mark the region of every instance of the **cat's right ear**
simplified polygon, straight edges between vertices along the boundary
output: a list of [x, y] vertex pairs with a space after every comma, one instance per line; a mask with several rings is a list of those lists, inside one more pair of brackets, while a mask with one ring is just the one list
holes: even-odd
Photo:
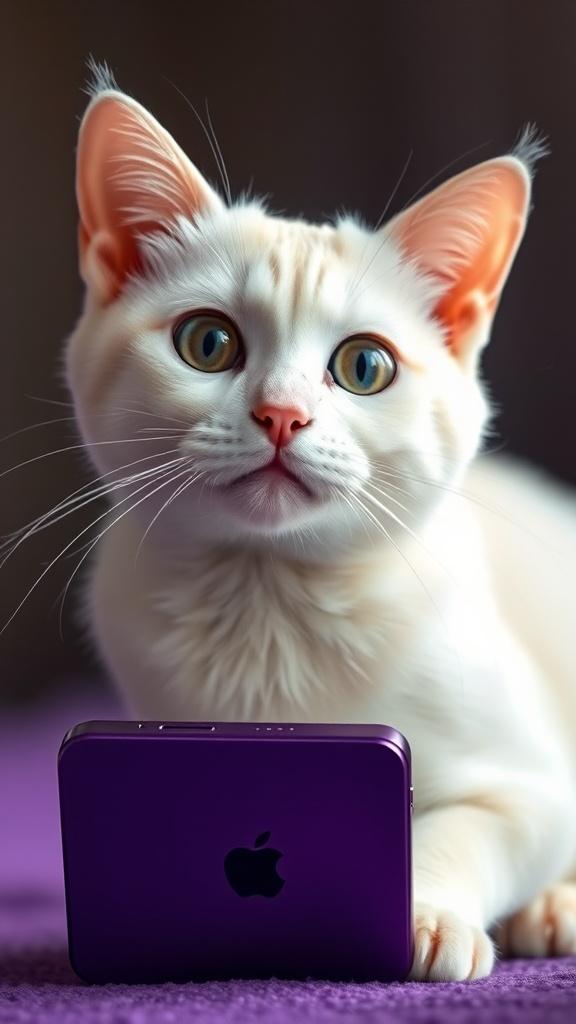
[[128, 276], [141, 268], [140, 237], [159, 232], [170, 233], [180, 216], [193, 220], [200, 213], [215, 212], [223, 207], [222, 200], [209, 185], [166, 130], [139, 104], [118, 90], [106, 89], [93, 97], [80, 126], [77, 158], [76, 191], [80, 217], [79, 232], [80, 271], [95, 301], [105, 306], [120, 294]]

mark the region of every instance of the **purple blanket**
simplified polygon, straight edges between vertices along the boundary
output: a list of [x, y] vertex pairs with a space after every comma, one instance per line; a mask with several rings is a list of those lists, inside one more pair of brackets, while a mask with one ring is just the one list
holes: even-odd
[[76, 979], [67, 960], [55, 764], [59, 743], [68, 726], [85, 719], [122, 717], [114, 704], [99, 696], [20, 715], [5, 715], [0, 728], [0, 1024], [150, 1024], [182, 1024], [191, 1020], [198, 1024], [249, 1024], [254, 1021], [270, 1024], [306, 1021], [377, 1024], [445, 1021], [537, 1024], [576, 1021], [576, 957], [551, 960], [516, 960], [500, 963], [491, 978], [465, 984], [349, 984], [266, 981], [147, 986], [87, 986]]

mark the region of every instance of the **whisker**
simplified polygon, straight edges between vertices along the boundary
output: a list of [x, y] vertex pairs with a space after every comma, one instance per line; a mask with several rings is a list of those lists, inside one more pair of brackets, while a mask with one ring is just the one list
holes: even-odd
[[[205, 471], [201, 471], [194, 476], [190, 477], [175, 489], [167, 500], [156, 513], [148, 525], [139, 543], [134, 562], [135, 567], [136, 566], [143, 544], [150, 531], [159, 518], [162, 512], [185, 490], [193, 483], [205, 475]], [[185, 473], [189, 473], [189, 465], [185, 468]]]
[[232, 206], [232, 196], [229, 177], [223, 155], [221, 147], [217, 139], [209, 110], [207, 97], [205, 103], [206, 116], [208, 124], [218, 156], [224, 181], [225, 188], [229, 206]]
[[[369, 484], [379, 491], [385, 499], [391, 501], [398, 506], [404, 511], [410, 515], [415, 515], [414, 509], [410, 509], [383, 489], [379, 487], [371, 480], [365, 482]], [[387, 481], [379, 481], [389, 486]], [[409, 494], [409, 491], [404, 493]]]
[[402, 183], [406, 174], [414, 153], [414, 149], [411, 149], [401, 171], [396, 183], [391, 192], [387, 202], [382, 212], [375, 225], [373, 230], [377, 231], [380, 227]]
[[[59, 629], [61, 638], [63, 639], [63, 614], [65, 601], [70, 587], [74, 579], [82, 565], [90, 553], [106, 533], [126, 515], [143, 502], [153, 496], [159, 490], [163, 487], [173, 482], [184, 473], [189, 471], [187, 467], [185, 470], [169, 476], [170, 471], [159, 475], [170, 477], [161, 481], [160, 485], [145, 495], [135, 503], [125, 510], [101, 531], [84, 553], [69, 578], [63, 592], [59, 616]], [[122, 502], [118, 502], [111, 511], [110, 509], [106, 514], [110, 514], [117, 509]], [[127, 500], [133, 497], [138, 491], [129, 495]], [[155, 483], [159, 477], [157, 475], [152, 482]], [[147, 481], [146, 486], [151, 482]]]
[[358, 511], [358, 509], [354, 506], [347, 493], [343, 490], [335, 488], [335, 496], [339, 499], [343, 499], [351, 509], [359, 518], [361, 523], [368, 538], [374, 542], [363, 518]]
[[[164, 427], [146, 427], [144, 428], [139, 428], [137, 433], [156, 433], [167, 429]], [[189, 431], [175, 428], [169, 428], [173, 436], [180, 437], [185, 437]]]
[[96, 446], [133, 443], [149, 443], [164, 440], [175, 440], [171, 434], [166, 436], [150, 438], [134, 438], [81, 443], [54, 450], [26, 460], [0, 473], [0, 479], [9, 474], [23, 467], [52, 456], [76, 450], [90, 448]]
[[[74, 415], [64, 417], [60, 417], [27, 425], [12, 432], [0, 439], [0, 444], [29, 431], [60, 423], [71, 422], [77, 423], [77, 417]], [[118, 409], [118, 407], [109, 412], [93, 414], [95, 418], [110, 417], [116, 415], [121, 411], [143, 415], [155, 416], [155, 414], [141, 410]], [[142, 428], [153, 430], [177, 429], [157, 426], [156, 428]], [[184, 421], [178, 421], [174, 420], [174, 422], [181, 422], [184, 426]]]
[[[216, 140], [216, 146], [201, 116], [194, 105], [184, 92], [179, 87], [175, 82], [163, 75], [168, 83], [175, 89], [194, 114], [198, 121], [205, 135], [213, 155], [217, 169], [222, 181], [223, 186], [229, 205], [232, 205], [232, 199], [229, 180], [223, 162], [222, 155]], [[219, 161], [222, 160], [222, 165]]]
[[[152, 476], [164, 468], [170, 467], [182, 462], [185, 456], [176, 459], [123, 478], [97, 486], [83, 494], [75, 492], [78, 496], [74, 501], [74, 495], [60, 503], [26, 526], [17, 531], [0, 545], [0, 550], [13, 543], [11, 548], [0, 562], [0, 570], [23, 543], [32, 536], [54, 525], [58, 522], [94, 501], [122, 488], [145, 478]], [[51, 519], [49, 517], [55, 513], [61, 513]], [[155, 454], [171, 454], [168, 452]]]
[[[471, 148], [450, 161], [435, 174], [430, 177], [418, 190], [415, 191], [403, 205], [398, 213], [402, 212], [410, 206], [421, 194], [430, 185], [454, 165], [468, 156], [489, 144], [489, 140]], [[354, 286], [349, 292], [350, 297], [355, 297], [358, 299], [377, 283], [381, 276], [387, 275], [380, 275], [371, 282], [363, 291], [360, 296], [356, 295], [357, 288], [376, 259], [390, 236], [389, 234], [384, 233], [380, 243], [376, 249], [372, 257], [359, 278], [356, 274]], [[404, 170], [399, 181], [401, 181], [405, 172]], [[411, 152], [408, 162], [409, 164], [412, 153]], [[396, 188], [393, 194], [395, 194], [398, 188]]]
[[[100, 417], [106, 417], [116, 415], [117, 411], [122, 411], [132, 413], [134, 412], [142, 415], [146, 415], [178, 423], [189, 426], [185, 421], [174, 417], [170, 417], [137, 407], [128, 408], [124, 407], [118, 407], [107, 412], [95, 413], [92, 415]], [[40, 396], [26, 394], [25, 397], [30, 400], [42, 402], [75, 409], [75, 403], [68, 401], [62, 401]], [[74, 415], [70, 419], [77, 419]]]
[[[202, 118], [191, 101], [171, 79], [165, 78], [179, 94], [193, 112], [201, 127], [210, 146], [223, 187], [229, 209], [233, 209], [233, 200], [229, 177], [222, 151], [215, 132], [208, 106], [208, 102], [206, 99], [206, 113], [209, 129], [206, 126]], [[243, 283], [238, 273], [235, 273], [232, 265], [226, 263], [221, 254], [208, 240], [203, 232], [202, 234], [203, 242], [218, 260], [233, 284], [237, 287], [241, 287]], [[242, 236], [234, 217], [232, 224], [235, 229], [236, 241], [243, 257], [244, 267], [247, 266], [246, 248]]]
[[380, 471], [372, 469], [372, 474], [376, 479], [380, 479], [381, 482], [386, 483], [386, 486], [392, 489], [397, 492], [405, 495], [409, 497], [414, 498], [414, 494], [410, 491], [405, 488], [399, 487], [398, 485], [394, 484], [387, 479], [383, 479], [380, 475]]
[[372, 495], [363, 486], [360, 491], [370, 500], [379, 507], [395, 522], [402, 528], [419, 544], [430, 554], [428, 550], [416, 533], [406, 524], [392, 511], [386, 506]]
[[453, 487], [427, 477], [414, 475], [407, 472], [387, 469], [379, 471], [380, 476], [397, 478], [435, 488], [456, 496], [468, 501], [480, 507], [486, 511], [508, 522], [544, 546], [549, 551], [553, 553], [557, 550], [545, 540], [546, 539], [535, 533], [525, 524], [516, 520], [499, 507], [491, 505], [475, 495], [460, 488]]
[[449, 568], [434, 554], [418, 535], [393, 512], [378, 499], [364, 488], [362, 488], [362, 492], [365, 497], [384, 512], [406, 532], [445, 574], [459, 589], [460, 584]]
[[57, 400], [52, 398], [45, 397], [26, 394], [24, 397], [27, 399], [34, 401], [43, 402], [47, 404], [51, 404], [66, 407], [74, 408], [74, 403], [70, 401]]
[[143, 409], [139, 407], [131, 407], [116, 407], [113, 412], [120, 411], [130, 413], [135, 413], [141, 415], [145, 415], [168, 422], [171, 422], [189, 428], [191, 424], [187, 421], [177, 417], [167, 416], [163, 413], [157, 413], [148, 409]]
[[[458, 647], [454, 642], [443, 615], [429, 588], [400, 547], [389, 532], [380, 521], [364, 504], [355, 492], [350, 491], [349, 494], [362, 507], [364, 511], [386, 537], [406, 564], [419, 583], [435, 610], [444, 631], [449, 644], [455, 656], [458, 668], [461, 687], [462, 689], [464, 684], [462, 667], [462, 663]], [[370, 497], [367, 493], [365, 497]]]
[[[0, 550], [22, 533], [26, 532], [31, 526], [42, 521], [53, 513], [58, 511], [84, 496], [83, 492], [91, 493], [89, 489], [105, 478], [139, 464], [166, 455], [174, 454], [179, 448], [153, 453], [114, 468], [98, 476], [82, 485], [65, 498], [58, 502], [47, 512], [9, 534], [0, 544]], [[122, 478], [115, 482], [120, 486], [124, 480], [130, 478]]]
[[407, 200], [399, 212], [401, 212], [411, 205], [425, 190], [447, 171], [460, 161], [475, 153], [490, 144], [491, 140], [487, 140], [470, 148], [451, 160], [446, 164], [437, 172], [426, 180], [423, 185], [412, 194]]
[[[2, 635], [11, 623], [22, 607], [46, 575], [59, 560], [72, 546], [79, 538], [83, 536], [98, 522], [116, 510], [120, 505], [129, 500], [139, 493], [149, 485], [151, 481], [147, 480], [145, 484], [118, 502], [112, 509], [108, 509], [80, 531], [59, 553], [45, 568], [28, 591], [0, 630], [0, 635]], [[135, 507], [143, 500], [150, 495], [145, 495], [143, 499], [133, 505], [128, 511]]]
[[66, 417], [61, 417], [25, 426], [12, 432], [4, 437], [0, 438], [0, 443], [2, 443], [28, 431], [55, 424], [65, 422], [76, 421], [76, 416], [68, 416]]
[[[391, 543], [407, 564], [422, 586], [436, 608], [436, 605], [427, 587], [417, 571], [412, 565], [408, 558], [395, 541], [393, 537], [380, 520], [367, 507], [361, 500], [356, 491], [349, 491], [349, 496], [358, 502], [359, 505], [385, 536], [387, 540]], [[387, 512], [389, 511], [379, 502], [366, 492], [362, 492], [367, 499], [372, 499], [374, 503]]]
[[371, 235], [364, 248], [359, 262], [357, 271], [348, 287], [348, 295], [350, 302], [354, 297], [357, 289], [384, 246], [387, 240], [388, 236], [384, 235], [380, 243], [374, 252], [366, 267], [362, 270], [362, 264], [371, 241], [380, 228], [404, 178], [410, 164], [414, 151], [411, 149], [401, 171], [398, 179], [390, 195], [388, 200], [373, 229]]

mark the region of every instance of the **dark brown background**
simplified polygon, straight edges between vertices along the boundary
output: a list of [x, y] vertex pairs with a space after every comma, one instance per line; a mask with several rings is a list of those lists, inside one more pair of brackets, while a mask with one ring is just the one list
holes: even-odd
[[[380, 214], [411, 148], [415, 152], [391, 210], [399, 209], [424, 182], [473, 146], [482, 148], [454, 163], [453, 172], [508, 149], [525, 121], [534, 120], [551, 141], [552, 156], [539, 167], [531, 226], [502, 303], [484, 369], [502, 411], [498, 423], [501, 442], [566, 479], [576, 481], [572, 417], [576, 348], [574, 335], [576, 174], [576, 0], [388, 0], [227, 2], [141, 2], [53, 3], [4, 1], [1, 6], [2, 152], [0, 161], [2, 338], [0, 380], [0, 437], [35, 422], [68, 415], [70, 410], [29, 397], [67, 401], [59, 372], [62, 341], [80, 312], [82, 295], [76, 269], [73, 181], [75, 134], [86, 99], [81, 93], [88, 53], [111, 64], [122, 86], [151, 108], [213, 181], [216, 175], [208, 145], [192, 113], [167, 79], [171, 79], [200, 108], [207, 99], [236, 193], [254, 180], [256, 192], [272, 192], [276, 208], [318, 219], [341, 207], [357, 209], [374, 221]], [[93, 663], [81, 647], [73, 621], [74, 595], [68, 601], [62, 641], [54, 603], [76, 560], [64, 558], [62, 570], [51, 572], [0, 639], [0, 697], [16, 700], [59, 686], [69, 673], [93, 671]], [[42, 460], [0, 479], [0, 533], [7, 533], [48, 509], [87, 479], [77, 452]], [[64, 528], [54, 527], [20, 550], [0, 572], [0, 624], [4, 622], [43, 568], [88, 520], [77, 517]], [[47, 450], [74, 443], [72, 428], [63, 423], [20, 434], [0, 444], [0, 471]]]

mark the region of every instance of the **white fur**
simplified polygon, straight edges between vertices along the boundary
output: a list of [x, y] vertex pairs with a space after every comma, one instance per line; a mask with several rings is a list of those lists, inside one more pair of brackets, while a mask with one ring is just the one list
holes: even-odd
[[[319, 227], [271, 217], [257, 201], [173, 221], [171, 230], [142, 240], [148, 272], [133, 276], [118, 298], [104, 306], [91, 298], [68, 346], [68, 373], [81, 429], [101, 474], [145, 455], [175, 449], [192, 459], [197, 481], [183, 465], [111, 512], [91, 574], [86, 610], [97, 645], [134, 714], [149, 718], [388, 723], [402, 730], [412, 745], [415, 794], [414, 858], [417, 946], [413, 977], [464, 978], [489, 973], [494, 953], [485, 929], [519, 909], [572, 869], [576, 852], [576, 710], [570, 582], [576, 570], [574, 501], [505, 460], [473, 460], [488, 418], [488, 404], [476, 375], [463, 368], [443, 344], [443, 331], [431, 314], [442, 287], [403, 256], [389, 228], [375, 235], [353, 219]], [[232, 505], [215, 486], [267, 463], [271, 444], [248, 412], [261, 400], [300, 405], [313, 420], [286, 449], [286, 462], [322, 499], [315, 506], [295, 502], [292, 493], [250, 492], [243, 507]], [[215, 308], [232, 316], [246, 341], [247, 361], [243, 371], [204, 375], [181, 362], [170, 339], [175, 317], [195, 308]], [[390, 338], [408, 361], [389, 390], [369, 398], [351, 395], [326, 378], [326, 366], [337, 341], [367, 329]], [[469, 216], [462, 244], [477, 244], [483, 221]], [[167, 438], [159, 444], [142, 430], [164, 426]], [[430, 935], [440, 936], [438, 957], [430, 964]], [[444, 269], [455, 275], [459, 259], [452, 253]]]

